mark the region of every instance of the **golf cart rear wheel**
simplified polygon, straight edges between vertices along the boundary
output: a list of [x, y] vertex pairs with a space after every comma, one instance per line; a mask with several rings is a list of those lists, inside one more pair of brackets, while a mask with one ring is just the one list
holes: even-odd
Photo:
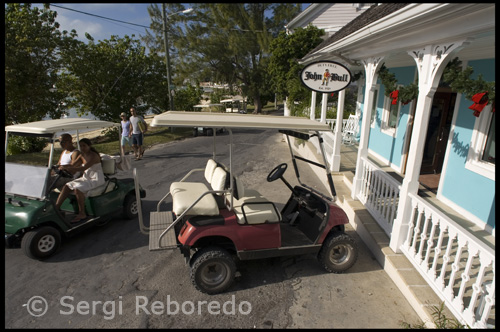
[[209, 294], [217, 294], [222, 292], [229, 288], [233, 282], [236, 270], [236, 265], [230, 254], [224, 249], [216, 247], [208, 247], [199, 250], [193, 257], [191, 263], [191, 280], [194, 286], [201, 292]]
[[319, 261], [328, 272], [339, 273], [343, 273], [355, 264], [358, 254], [358, 248], [354, 239], [346, 233], [333, 233], [326, 238], [318, 255]]
[[35, 259], [43, 259], [48, 257], [52, 255], [56, 252], [59, 247], [61, 243], [61, 236], [58, 230], [54, 228], [49, 226], [37, 228], [26, 233], [22, 238], [21, 247], [25, 254], [29, 257]]

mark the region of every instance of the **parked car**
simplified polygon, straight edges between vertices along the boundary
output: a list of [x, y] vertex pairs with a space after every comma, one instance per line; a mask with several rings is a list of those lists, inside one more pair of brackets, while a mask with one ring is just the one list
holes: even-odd
[[[328, 272], [341, 273], [353, 266], [358, 256], [358, 248], [354, 239], [344, 231], [349, 219], [343, 210], [335, 204], [335, 190], [331, 175], [327, 171], [325, 156], [322, 164], [294, 155], [290, 145], [291, 161], [300, 184], [293, 188], [283, 176], [289, 165], [284, 162], [272, 169], [267, 177], [267, 181], [273, 182], [279, 179], [290, 191], [291, 195], [283, 209], [279, 211], [274, 203], [254, 189], [247, 188], [232, 171], [233, 144], [229, 143], [230, 167], [217, 162], [214, 148], [213, 158], [207, 159], [205, 168], [193, 169], [178, 181], [171, 184], [169, 192], [158, 202], [157, 210], [150, 213], [150, 226], [146, 227], [142, 220], [142, 210], [138, 211], [140, 228], [143, 233], [150, 234], [150, 250], [178, 248], [189, 264], [192, 283], [199, 291], [214, 295], [227, 290], [233, 282], [236, 270], [235, 260], [259, 259], [289, 255], [316, 254], [320, 263]], [[328, 125], [304, 118], [276, 116], [219, 114], [198, 114], [186, 112], [168, 112], [155, 116], [151, 126], [183, 126], [224, 127], [229, 133], [231, 143], [233, 128], [280, 130], [287, 138], [291, 135], [306, 140], [314, 136], [318, 138], [321, 147], [320, 131], [329, 130]], [[297, 165], [298, 160], [310, 163], [325, 169], [331, 194], [324, 194], [301, 182]], [[203, 172], [206, 182], [188, 182], [188, 177], [197, 172]], [[162, 211], [162, 204], [172, 198], [172, 211]], [[137, 182], [137, 169], [133, 170]]]
[[[54, 144], [61, 133], [76, 131], [78, 138], [78, 131], [111, 127], [120, 127], [119, 123], [79, 118], [62, 119], [41, 121], [15, 125], [5, 127], [6, 134], [5, 191], [5, 239], [6, 247], [20, 247], [28, 257], [41, 260], [47, 258], [56, 253], [61, 244], [62, 238], [69, 238], [94, 225], [101, 225], [107, 222], [114, 216], [119, 216], [126, 219], [133, 219], [138, 215], [138, 211], [133, 179], [118, 179], [111, 176], [116, 173], [116, 159], [109, 157], [102, 160], [103, 169], [106, 177], [106, 183], [102, 186], [94, 189], [85, 200], [86, 214], [90, 217], [78, 223], [69, 223], [79, 211], [75, 196], [71, 194], [64, 202], [61, 207], [62, 213], [55, 208], [55, 203], [59, 194], [54, 188], [57, 181], [60, 177], [73, 177], [65, 171], [60, 171], [53, 165], [54, 155]], [[24, 160], [13, 162], [7, 161], [7, 150], [9, 139], [16, 135], [34, 137], [44, 137], [49, 140], [50, 150], [48, 162], [42, 166], [26, 164]], [[139, 197], [144, 198], [146, 194], [143, 189], [139, 187]], [[56, 172], [57, 176], [51, 176], [52, 171]]]
[[193, 130], [193, 135], [194, 137], [201, 136], [211, 136], [214, 134], [214, 130], [215, 132], [220, 134], [224, 132], [224, 128], [214, 128], [198, 127], [194, 127]]

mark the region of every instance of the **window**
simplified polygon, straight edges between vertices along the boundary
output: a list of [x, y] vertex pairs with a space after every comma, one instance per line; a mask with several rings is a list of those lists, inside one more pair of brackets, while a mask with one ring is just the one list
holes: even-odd
[[377, 88], [374, 92], [373, 102], [371, 110], [371, 120], [370, 125], [371, 123], [371, 128], [374, 128], [375, 126], [375, 121], [377, 113], [377, 106], [379, 90], [378, 87]]
[[492, 180], [495, 180], [495, 113], [491, 113], [491, 105], [487, 105], [483, 110], [480, 115], [476, 120], [472, 136], [469, 150], [465, 167], [470, 170], [486, 177]]
[[495, 113], [493, 113], [491, 117], [489, 129], [487, 133], [487, 135], [482, 161], [490, 163], [495, 164]]
[[395, 136], [401, 106], [401, 102], [398, 101], [396, 104], [392, 105], [392, 98], [385, 96], [384, 101], [384, 108], [383, 110], [381, 128], [382, 132], [392, 136]]
[[395, 104], [395, 105], [391, 103], [391, 104], [389, 108], [389, 116], [387, 124], [387, 128], [390, 128], [395, 129], [397, 124], [398, 115], [399, 107], [399, 103]]

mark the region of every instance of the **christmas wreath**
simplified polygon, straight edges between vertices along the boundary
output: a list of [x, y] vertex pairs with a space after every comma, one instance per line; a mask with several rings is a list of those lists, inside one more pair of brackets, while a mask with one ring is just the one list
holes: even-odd
[[447, 66], [443, 74], [443, 81], [447, 83], [454, 92], [461, 93], [468, 99], [475, 103], [468, 108], [474, 111], [473, 115], [478, 117], [485, 106], [491, 103], [492, 105], [492, 112], [495, 112], [495, 82], [486, 82], [480, 73], [475, 80], [470, 78], [473, 72], [473, 68], [469, 66], [462, 70], [462, 63], [458, 58], [454, 58]]
[[[468, 99], [474, 102], [469, 108], [474, 111], [473, 115], [478, 117], [486, 105], [492, 103], [492, 112], [495, 112], [495, 82], [486, 82], [480, 73], [475, 80], [470, 78], [473, 72], [473, 68], [469, 66], [462, 71], [462, 63], [458, 58], [454, 58], [446, 67], [443, 74], [443, 81], [447, 83], [454, 92], [461, 93]], [[397, 89], [398, 84], [395, 75], [389, 71], [383, 64], [379, 71], [379, 77], [382, 83], [385, 87], [385, 96], [392, 98], [392, 105], [396, 104], [398, 100], [405, 105], [418, 96], [418, 81], [406, 86], [401, 87]]]
[[392, 104], [395, 105], [399, 99], [402, 103], [404, 105], [408, 104], [411, 101], [417, 98], [418, 94], [418, 82], [412, 83], [406, 86], [403, 86], [397, 89], [398, 84], [396, 79], [395, 74], [388, 72], [390, 71], [383, 64], [379, 71], [379, 77], [382, 83], [385, 87], [385, 96], [392, 98]]

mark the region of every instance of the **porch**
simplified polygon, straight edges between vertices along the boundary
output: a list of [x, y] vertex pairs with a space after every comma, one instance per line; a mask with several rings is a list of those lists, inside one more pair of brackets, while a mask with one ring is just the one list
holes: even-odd
[[[345, 210], [353, 227], [370, 249], [376, 259], [393, 280], [422, 319], [427, 322], [432, 322], [433, 306], [438, 306], [443, 300], [446, 304], [445, 315], [449, 318], [455, 317], [472, 327], [482, 328], [495, 326], [495, 241], [494, 237], [471, 223], [445, 204], [438, 200], [433, 192], [421, 185], [417, 196], [411, 196], [412, 213], [406, 234], [406, 238], [401, 247], [402, 253], [395, 253], [389, 246], [393, 223], [398, 210], [399, 190], [404, 177], [369, 155], [363, 162], [363, 181], [360, 189], [353, 200], [352, 189], [358, 151], [357, 143], [350, 145], [341, 145], [340, 171], [332, 173], [337, 193], [337, 204]], [[309, 144], [307, 151], [317, 155], [317, 148]], [[304, 153], [306, 149], [295, 146]]]

